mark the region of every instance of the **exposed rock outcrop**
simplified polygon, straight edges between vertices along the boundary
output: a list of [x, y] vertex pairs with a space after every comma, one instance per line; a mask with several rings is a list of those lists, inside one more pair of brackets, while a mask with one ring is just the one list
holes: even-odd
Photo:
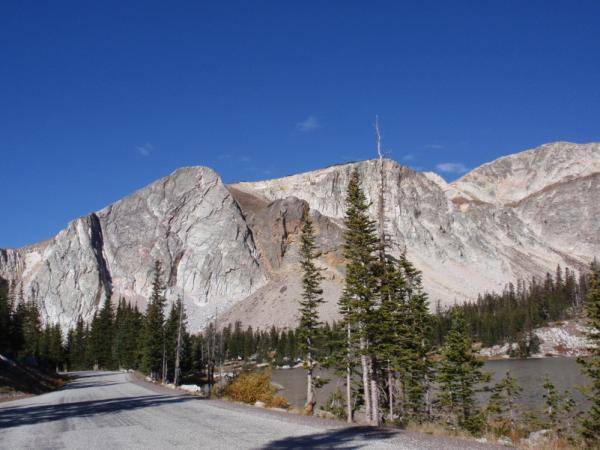
[[[363, 161], [272, 180], [225, 186], [213, 171], [204, 167], [183, 168], [96, 213], [74, 220], [54, 238], [22, 249], [0, 250], [0, 276], [21, 282], [26, 295], [38, 301], [46, 320], [69, 327], [80, 317], [89, 320], [106, 295], [129, 298], [144, 307], [150, 292], [153, 260], [163, 261], [170, 300], [183, 295], [192, 329], [202, 328], [217, 312], [222, 322], [240, 320], [254, 326], [294, 326], [300, 289], [297, 247], [301, 215], [307, 204], [319, 235], [317, 242], [322, 252], [319, 263], [325, 270], [325, 303], [322, 309], [324, 319], [334, 319], [344, 271], [340, 250], [345, 192], [349, 174], [356, 168], [360, 173], [363, 187], [375, 213], [379, 177], [377, 161]], [[600, 144], [554, 143], [488, 163], [450, 184], [436, 174], [417, 172], [386, 159], [385, 229], [396, 255], [405, 249], [410, 259], [423, 271], [425, 288], [434, 302], [451, 303], [475, 298], [480, 291], [501, 289], [507, 282], [553, 270], [559, 264], [580, 270], [600, 251]]]
[[198, 330], [219, 311], [224, 311], [266, 283], [268, 277], [261, 265], [251, 232], [238, 205], [220, 179], [212, 170], [204, 167], [181, 169], [98, 212], [74, 221], [54, 238], [42, 245], [3, 251], [0, 264], [0, 274], [6, 278], [17, 278], [24, 286], [25, 295], [38, 301], [47, 320], [70, 328], [79, 316], [89, 320], [105, 296], [124, 297], [144, 307], [151, 290], [153, 261], [160, 260], [163, 264], [167, 285], [167, 297], [172, 300], [179, 295], [184, 297], [191, 327]]

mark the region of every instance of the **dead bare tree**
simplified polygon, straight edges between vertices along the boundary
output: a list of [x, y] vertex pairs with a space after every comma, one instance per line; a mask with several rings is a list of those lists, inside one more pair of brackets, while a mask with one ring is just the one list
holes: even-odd
[[174, 377], [174, 383], [177, 387], [179, 385], [181, 376], [180, 361], [181, 357], [182, 337], [183, 308], [183, 301], [181, 297], [178, 299], [179, 305], [179, 310], [178, 331], [176, 351], [176, 355]]
[[[385, 180], [384, 161], [383, 157], [381, 131], [379, 125], [378, 115], [376, 114], [374, 126], [376, 139], [376, 146], [378, 157], [380, 177], [380, 182], [378, 200], [378, 213], [379, 255], [380, 263], [385, 267], [385, 204], [384, 205], [385, 197]], [[379, 398], [379, 390], [377, 366], [378, 363], [374, 355], [370, 358], [368, 366], [370, 382], [371, 412], [370, 422], [374, 425], [380, 425]]]

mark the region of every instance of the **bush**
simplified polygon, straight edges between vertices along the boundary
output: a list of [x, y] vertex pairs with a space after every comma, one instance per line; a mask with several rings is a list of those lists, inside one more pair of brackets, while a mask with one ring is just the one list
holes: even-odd
[[286, 408], [290, 405], [283, 397], [275, 395], [276, 390], [271, 384], [271, 369], [263, 371], [243, 373], [238, 376], [227, 385], [223, 391], [223, 395], [233, 400], [251, 404], [261, 401], [267, 406], [272, 407]]
[[290, 406], [286, 399], [283, 397], [278, 395], [274, 395], [271, 400], [267, 405], [268, 406], [278, 408], [286, 409]]
[[339, 389], [334, 390], [336, 391], [332, 391], [322, 408], [323, 410], [333, 414], [336, 418], [341, 419], [346, 419], [346, 411], [345, 402], [342, 394]]

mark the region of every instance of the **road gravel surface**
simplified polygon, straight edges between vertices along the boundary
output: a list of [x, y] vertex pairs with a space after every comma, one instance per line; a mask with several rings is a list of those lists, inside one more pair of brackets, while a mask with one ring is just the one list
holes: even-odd
[[60, 390], [38, 396], [0, 404], [0, 449], [152, 449], [186, 448], [193, 449], [296, 449], [319, 448], [350, 449], [481, 449], [493, 447], [475, 442], [410, 433], [395, 429], [349, 426], [337, 421], [302, 416], [216, 400], [202, 399], [138, 380], [132, 374], [116, 372], [81, 372], [73, 374], [75, 379]]

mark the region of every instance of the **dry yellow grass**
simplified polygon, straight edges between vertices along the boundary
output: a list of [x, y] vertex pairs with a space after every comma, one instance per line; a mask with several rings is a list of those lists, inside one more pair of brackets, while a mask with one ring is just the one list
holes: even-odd
[[243, 373], [238, 376], [224, 388], [223, 395], [232, 400], [252, 404], [258, 401], [263, 402], [267, 407], [288, 408], [289, 404], [282, 396], [275, 395], [276, 390], [271, 384], [271, 371], [269, 369], [264, 371]]

